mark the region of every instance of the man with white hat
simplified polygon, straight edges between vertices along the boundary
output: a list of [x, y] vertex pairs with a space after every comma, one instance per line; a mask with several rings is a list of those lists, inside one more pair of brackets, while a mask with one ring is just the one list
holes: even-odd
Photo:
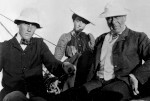
[[[73, 12], [72, 18], [74, 25], [73, 30], [68, 33], [66, 33], [62, 34], [59, 40], [55, 49], [54, 57], [55, 55], [56, 59], [61, 60], [65, 54], [65, 56], [68, 58], [64, 61], [68, 61], [76, 65], [79, 58], [82, 53], [87, 52], [84, 54], [89, 54], [89, 52], [93, 49], [95, 41], [95, 40], [94, 36], [90, 33], [87, 34], [84, 32], [83, 31], [88, 24], [92, 24], [94, 25], [91, 19], [92, 19], [90, 15], [86, 12], [85, 8], [82, 8], [78, 7], [70, 10]], [[69, 88], [74, 86], [74, 81], [75, 77], [72, 77], [65, 83], [63, 91]], [[78, 73], [79, 69], [77, 69], [77, 78], [79, 82], [76, 82], [78, 86], [79, 85], [87, 78], [81, 78], [84, 77], [83, 74], [84, 73]], [[85, 69], [87, 68], [81, 67], [83, 68], [78, 67], [81, 69]], [[85, 71], [87, 70], [83, 70]]]
[[[100, 99], [98, 100], [104, 99], [104, 101], [113, 100], [112, 98], [114, 98], [118, 101], [125, 101], [131, 99], [132, 96], [136, 96], [140, 94], [139, 89], [139, 85], [143, 84], [147, 81], [150, 76], [150, 40], [145, 33], [141, 32], [134, 31], [128, 28], [125, 23], [126, 21], [126, 16], [128, 15], [129, 11], [120, 4], [115, 2], [111, 2], [106, 5], [103, 13], [100, 14], [100, 17], [106, 19], [109, 29], [110, 27], [110, 32], [105, 33], [101, 35], [97, 38], [95, 42], [94, 55], [95, 62], [94, 65], [97, 82], [96, 81], [95, 84], [92, 82], [87, 85], [86, 83], [86, 88], [90, 88], [91, 91], [92, 85], [93, 85], [97, 88], [90, 93], [92, 95], [92, 99], [98, 101], [95, 99]], [[111, 93], [109, 95], [109, 91], [110, 92], [114, 93], [111, 96]], [[143, 64], [142, 60], [144, 60]], [[121, 96], [116, 96], [119, 95]]]
[[[68, 62], [61, 63], [63, 62], [57, 60], [51, 52], [48, 47], [44, 42], [42, 38], [38, 38], [32, 37], [35, 33], [36, 29], [41, 28], [41, 25], [39, 21], [39, 15], [37, 10], [33, 8], [27, 8], [22, 11], [20, 15], [14, 22], [18, 26], [19, 30], [17, 34], [11, 39], [0, 44], [0, 71], [4, 70], [3, 71], [2, 85], [3, 87], [2, 91], [0, 93], [0, 101], [28, 101], [29, 98], [32, 101], [47, 101], [47, 97], [49, 99], [47, 95], [46, 88], [43, 81], [42, 69], [43, 63], [45, 66], [50, 72], [59, 77], [63, 74], [69, 74], [67, 75], [73, 74], [74, 70], [75, 72], [75, 67], [71, 64]], [[28, 99], [26, 96], [27, 92], [29, 94]]]
[[[91, 71], [89, 74], [89, 78], [93, 78], [88, 82], [86, 83], [82, 86], [76, 89], [68, 90], [69, 93], [72, 99], [75, 99], [70, 101], [76, 101], [76, 99], [78, 99], [77, 101], [84, 96], [87, 96], [85, 97], [81, 101], [85, 100], [96, 101], [126, 101], [130, 100], [133, 96], [136, 96], [140, 94], [140, 85], [145, 84], [145, 82], [147, 82], [150, 77], [150, 40], [145, 33], [141, 32], [134, 31], [130, 29], [125, 25], [126, 17], [129, 11], [122, 6], [118, 4], [112, 3], [106, 5], [104, 12], [100, 15], [100, 17], [105, 18], [110, 29], [110, 31], [101, 35], [96, 39], [93, 54], [93, 62]], [[85, 61], [86, 64], [90, 61]], [[144, 60], [143, 62], [141, 61]], [[67, 101], [65, 98], [64, 99]]]

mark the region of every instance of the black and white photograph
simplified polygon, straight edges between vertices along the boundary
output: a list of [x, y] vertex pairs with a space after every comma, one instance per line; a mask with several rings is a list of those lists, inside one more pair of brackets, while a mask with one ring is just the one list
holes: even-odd
[[150, 22], [150, 0], [0, 0], [0, 101], [150, 101]]

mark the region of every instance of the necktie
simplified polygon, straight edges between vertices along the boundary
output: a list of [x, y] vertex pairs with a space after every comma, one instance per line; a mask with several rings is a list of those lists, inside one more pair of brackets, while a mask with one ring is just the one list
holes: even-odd
[[31, 42], [25, 39], [21, 39], [20, 44], [27, 45], [31, 44], [29, 43]]

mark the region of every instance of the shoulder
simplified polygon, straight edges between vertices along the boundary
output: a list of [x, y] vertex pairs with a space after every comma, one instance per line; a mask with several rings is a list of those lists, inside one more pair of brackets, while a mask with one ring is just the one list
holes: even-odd
[[60, 40], [67, 40], [71, 39], [71, 33], [64, 33], [60, 36]]
[[[90, 33], [81, 32], [80, 36], [81, 35], [83, 37], [87, 37], [89, 34]], [[90, 35], [92, 35], [91, 33]]]
[[95, 39], [92, 33], [88, 33], [82, 32], [81, 35], [81, 37], [86, 39], [89, 40], [89, 39], [95, 41]]
[[105, 36], [109, 33], [107, 32], [108, 33], [104, 33], [97, 37], [95, 41], [95, 44], [97, 44], [103, 40], [104, 40]]
[[3, 52], [8, 52], [13, 45], [12, 44], [12, 39], [8, 40], [3, 41], [5, 42], [0, 42], [0, 51]]
[[129, 33], [128, 31], [129, 35], [139, 36], [143, 35], [141, 36], [145, 35], [143, 36], [147, 35], [143, 32], [133, 30], [129, 29]]
[[31, 39], [32, 44], [37, 47], [39, 48], [42, 47], [43, 47], [47, 44], [45, 43], [43, 38], [39, 38], [35, 37]]
[[4, 48], [5, 47], [6, 47], [10, 46], [13, 41], [12, 40], [14, 39], [9, 39], [11, 40], [5, 40], [5, 41], [0, 43], [0, 46]]
[[36, 37], [32, 38], [32, 42], [35, 43], [42, 43], [43, 42], [43, 38], [39, 38]]
[[135, 31], [130, 29], [129, 30], [129, 35], [127, 35], [131, 38], [132, 37], [140, 39], [147, 38], [148, 38], [147, 34], [144, 32]]
[[58, 42], [59, 44], [62, 43], [66, 43], [71, 40], [71, 33], [63, 33], [60, 37]]

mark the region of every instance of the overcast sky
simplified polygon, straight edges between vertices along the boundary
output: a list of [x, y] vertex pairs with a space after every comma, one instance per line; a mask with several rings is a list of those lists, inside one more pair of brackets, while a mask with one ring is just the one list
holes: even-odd
[[[61, 34], [66, 33], [72, 30], [73, 26], [72, 20], [71, 17], [72, 13], [69, 8], [73, 6], [76, 7], [82, 6], [82, 7], [87, 9], [87, 13], [91, 14], [92, 15], [94, 19], [93, 20], [96, 24], [96, 26], [91, 25], [87, 25], [84, 31], [90, 33], [92, 33], [95, 37], [95, 38], [101, 34], [108, 31], [109, 30], [105, 21], [106, 20], [102, 18], [98, 18], [98, 15], [103, 12], [105, 4], [112, 0], [0, 0], [0, 13], [1, 14], [13, 20], [19, 16], [20, 11], [24, 8], [29, 7], [33, 7], [38, 9], [40, 13], [41, 21], [43, 28], [37, 31], [36, 33], [37, 33], [44, 38], [56, 44]], [[150, 21], [150, 0], [116, 0], [122, 3], [126, 8], [130, 9], [130, 13], [127, 17], [127, 26], [132, 29], [139, 31], [144, 31], [149, 37], [150, 35], [150, 27], [149, 29]], [[0, 21], [3, 25], [5, 25], [10, 32], [14, 35], [17, 31], [17, 29], [16, 25], [12, 22], [5, 18], [0, 15]], [[11, 37], [0, 24], [0, 41], [2, 41], [10, 39]], [[54, 52], [54, 50], [55, 46], [54, 46], [49, 43], [47, 43], [51, 51]]]
[[[98, 15], [103, 12], [105, 4], [111, 0], [0, 0], [0, 24], [3, 24], [12, 34], [13, 35], [15, 35], [17, 31], [17, 28], [15, 24], [1, 15], [3, 15], [13, 20], [19, 16], [20, 11], [24, 8], [28, 7], [32, 7], [36, 8], [40, 11], [41, 23], [43, 27], [43, 28], [39, 30], [38, 29], [36, 33], [53, 43], [56, 44], [60, 36], [64, 33], [70, 32], [72, 30], [73, 26], [72, 19], [71, 20], [72, 13], [69, 8], [73, 6], [76, 7], [82, 6], [82, 7], [87, 9], [87, 13], [91, 14], [94, 18], [93, 21], [96, 25], [95, 26], [91, 25], [87, 25], [84, 31], [93, 34], [95, 38], [101, 34], [105, 32], [110, 31], [109, 30], [105, 21], [106, 20], [102, 18], [98, 18]], [[116, 0], [121, 3], [131, 11], [127, 17], [127, 21], [126, 23], [128, 27], [134, 30], [145, 32], [150, 38], [150, 26], [149, 28], [150, 22], [150, 0]], [[10, 39], [11, 37], [2, 26], [3, 25], [0, 25], [0, 42]], [[47, 42], [46, 42], [53, 54], [55, 46]]]

